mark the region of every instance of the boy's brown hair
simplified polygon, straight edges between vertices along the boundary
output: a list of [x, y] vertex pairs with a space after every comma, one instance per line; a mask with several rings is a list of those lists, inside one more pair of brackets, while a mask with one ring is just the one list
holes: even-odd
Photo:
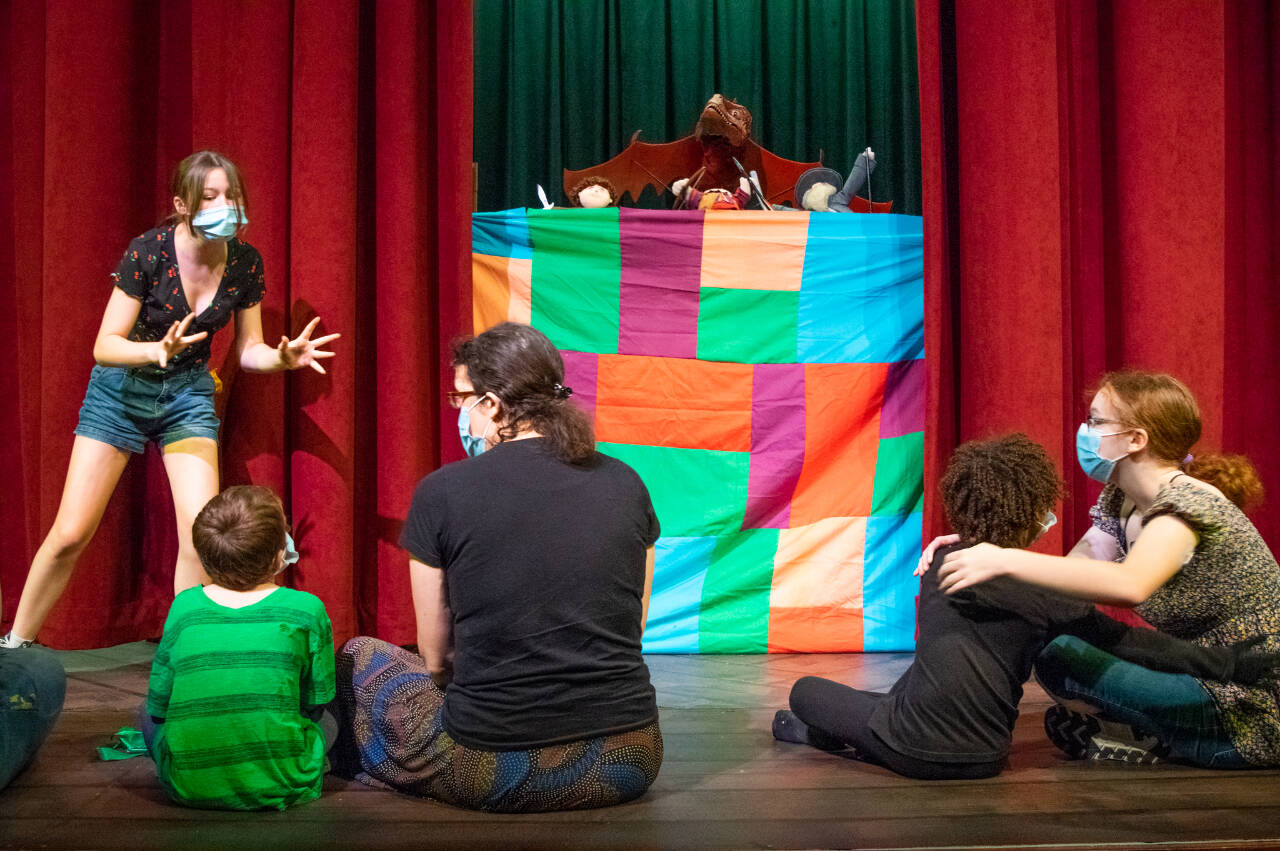
[[951, 525], [965, 543], [987, 542], [1004, 547], [1026, 547], [1039, 536], [1045, 518], [1063, 494], [1063, 484], [1045, 450], [1021, 432], [984, 440], [967, 442], [957, 448], [941, 481], [941, 489], [945, 512]]
[[281, 501], [270, 489], [258, 486], [235, 486], [226, 489], [211, 499], [198, 514], [193, 524], [192, 535], [194, 546], [207, 573], [218, 586], [237, 591], [250, 590], [273, 576], [277, 555], [285, 548], [286, 521]]

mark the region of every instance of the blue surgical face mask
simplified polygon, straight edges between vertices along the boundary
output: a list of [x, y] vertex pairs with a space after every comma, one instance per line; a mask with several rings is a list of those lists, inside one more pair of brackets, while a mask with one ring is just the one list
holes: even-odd
[[1040, 524], [1041, 528], [1041, 535], [1046, 534], [1057, 522], [1057, 516], [1050, 510], [1046, 515], [1045, 520]]
[[246, 215], [232, 204], [199, 210], [192, 218], [192, 226], [203, 234], [207, 239], [226, 240], [233, 236], [240, 225], [249, 223]]
[[[479, 437], [473, 436], [470, 431], [470, 410], [483, 401], [484, 397], [480, 397], [471, 405], [460, 408], [458, 419], [458, 428], [462, 444], [466, 453], [470, 457], [474, 457], [484, 452], [487, 447], [484, 435]], [[488, 426], [486, 426], [485, 431], [487, 435]]]
[[296, 550], [294, 541], [289, 533], [286, 531], [286, 538], [283, 559], [281, 567], [275, 572], [278, 573], [298, 562], [300, 555]]
[[1108, 482], [1118, 461], [1126, 457], [1126, 453], [1115, 459], [1102, 458], [1098, 452], [1102, 437], [1122, 434], [1129, 430], [1106, 433], [1099, 432], [1082, 423], [1078, 429], [1076, 443], [1077, 459], [1084, 472], [1091, 478], [1104, 484]]

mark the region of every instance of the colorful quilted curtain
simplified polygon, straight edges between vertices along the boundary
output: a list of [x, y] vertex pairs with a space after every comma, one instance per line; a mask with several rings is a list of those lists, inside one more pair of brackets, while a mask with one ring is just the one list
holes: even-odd
[[629, 463], [647, 483], [662, 527], [645, 641], [647, 652], [796, 652], [912, 649], [917, 585], [911, 571], [920, 548], [924, 405], [922, 227], [919, 217], [727, 211], [518, 210], [473, 215], [473, 313], [476, 332], [505, 320], [527, 322], [545, 332], [562, 352], [574, 398], [593, 415], [600, 451]]

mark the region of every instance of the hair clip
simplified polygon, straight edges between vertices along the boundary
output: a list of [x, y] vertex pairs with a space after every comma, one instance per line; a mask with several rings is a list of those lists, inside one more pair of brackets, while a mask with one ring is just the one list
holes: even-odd
[[562, 399], [566, 399], [572, 396], [574, 390], [570, 387], [558, 383], [553, 384], [553, 392], [556, 397]]

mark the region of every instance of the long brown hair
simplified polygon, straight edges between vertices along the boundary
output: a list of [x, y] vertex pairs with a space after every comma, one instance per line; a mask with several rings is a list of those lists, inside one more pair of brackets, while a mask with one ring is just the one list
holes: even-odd
[[181, 200], [187, 213], [172, 212], [167, 218], [167, 222], [185, 224], [190, 233], [199, 240], [205, 240], [204, 234], [192, 226], [192, 218], [199, 211], [207, 177], [210, 171], [220, 167], [225, 172], [228, 182], [227, 198], [236, 209], [241, 223], [237, 229], [237, 236], [247, 220], [248, 204], [246, 189], [237, 166], [223, 154], [210, 150], [203, 150], [192, 154], [181, 161], [175, 170], [171, 180], [171, 194]]
[[569, 400], [572, 390], [564, 386], [563, 359], [548, 337], [530, 326], [511, 322], [504, 322], [455, 345], [453, 367], [465, 366], [476, 394], [493, 393], [501, 403], [503, 420], [498, 432], [499, 440], [511, 440], [528, 427], [542, 435], [556, 456], [567, 463], [583, 465], [593, 457], [595, 445], [593, 425], [585, 413]]
[[1253, 464], [1245, 456], [1193, 450], [1200, 438], [1202, 429], [1199, 407], [1192, 393], [1182, 382], [1167, 374], [1133, 370], [1109, 372], [1100, 381], [1096, 390], [1108, 392], [1124, 425], [1143, 429], [1148, 434], [1148, 449], [1154, 457], [1177, 465], [1189, 475], [1213, 485], [1242, 510], [1248, 511], [1260, 504], [1264, 496], [1264, 488]]

